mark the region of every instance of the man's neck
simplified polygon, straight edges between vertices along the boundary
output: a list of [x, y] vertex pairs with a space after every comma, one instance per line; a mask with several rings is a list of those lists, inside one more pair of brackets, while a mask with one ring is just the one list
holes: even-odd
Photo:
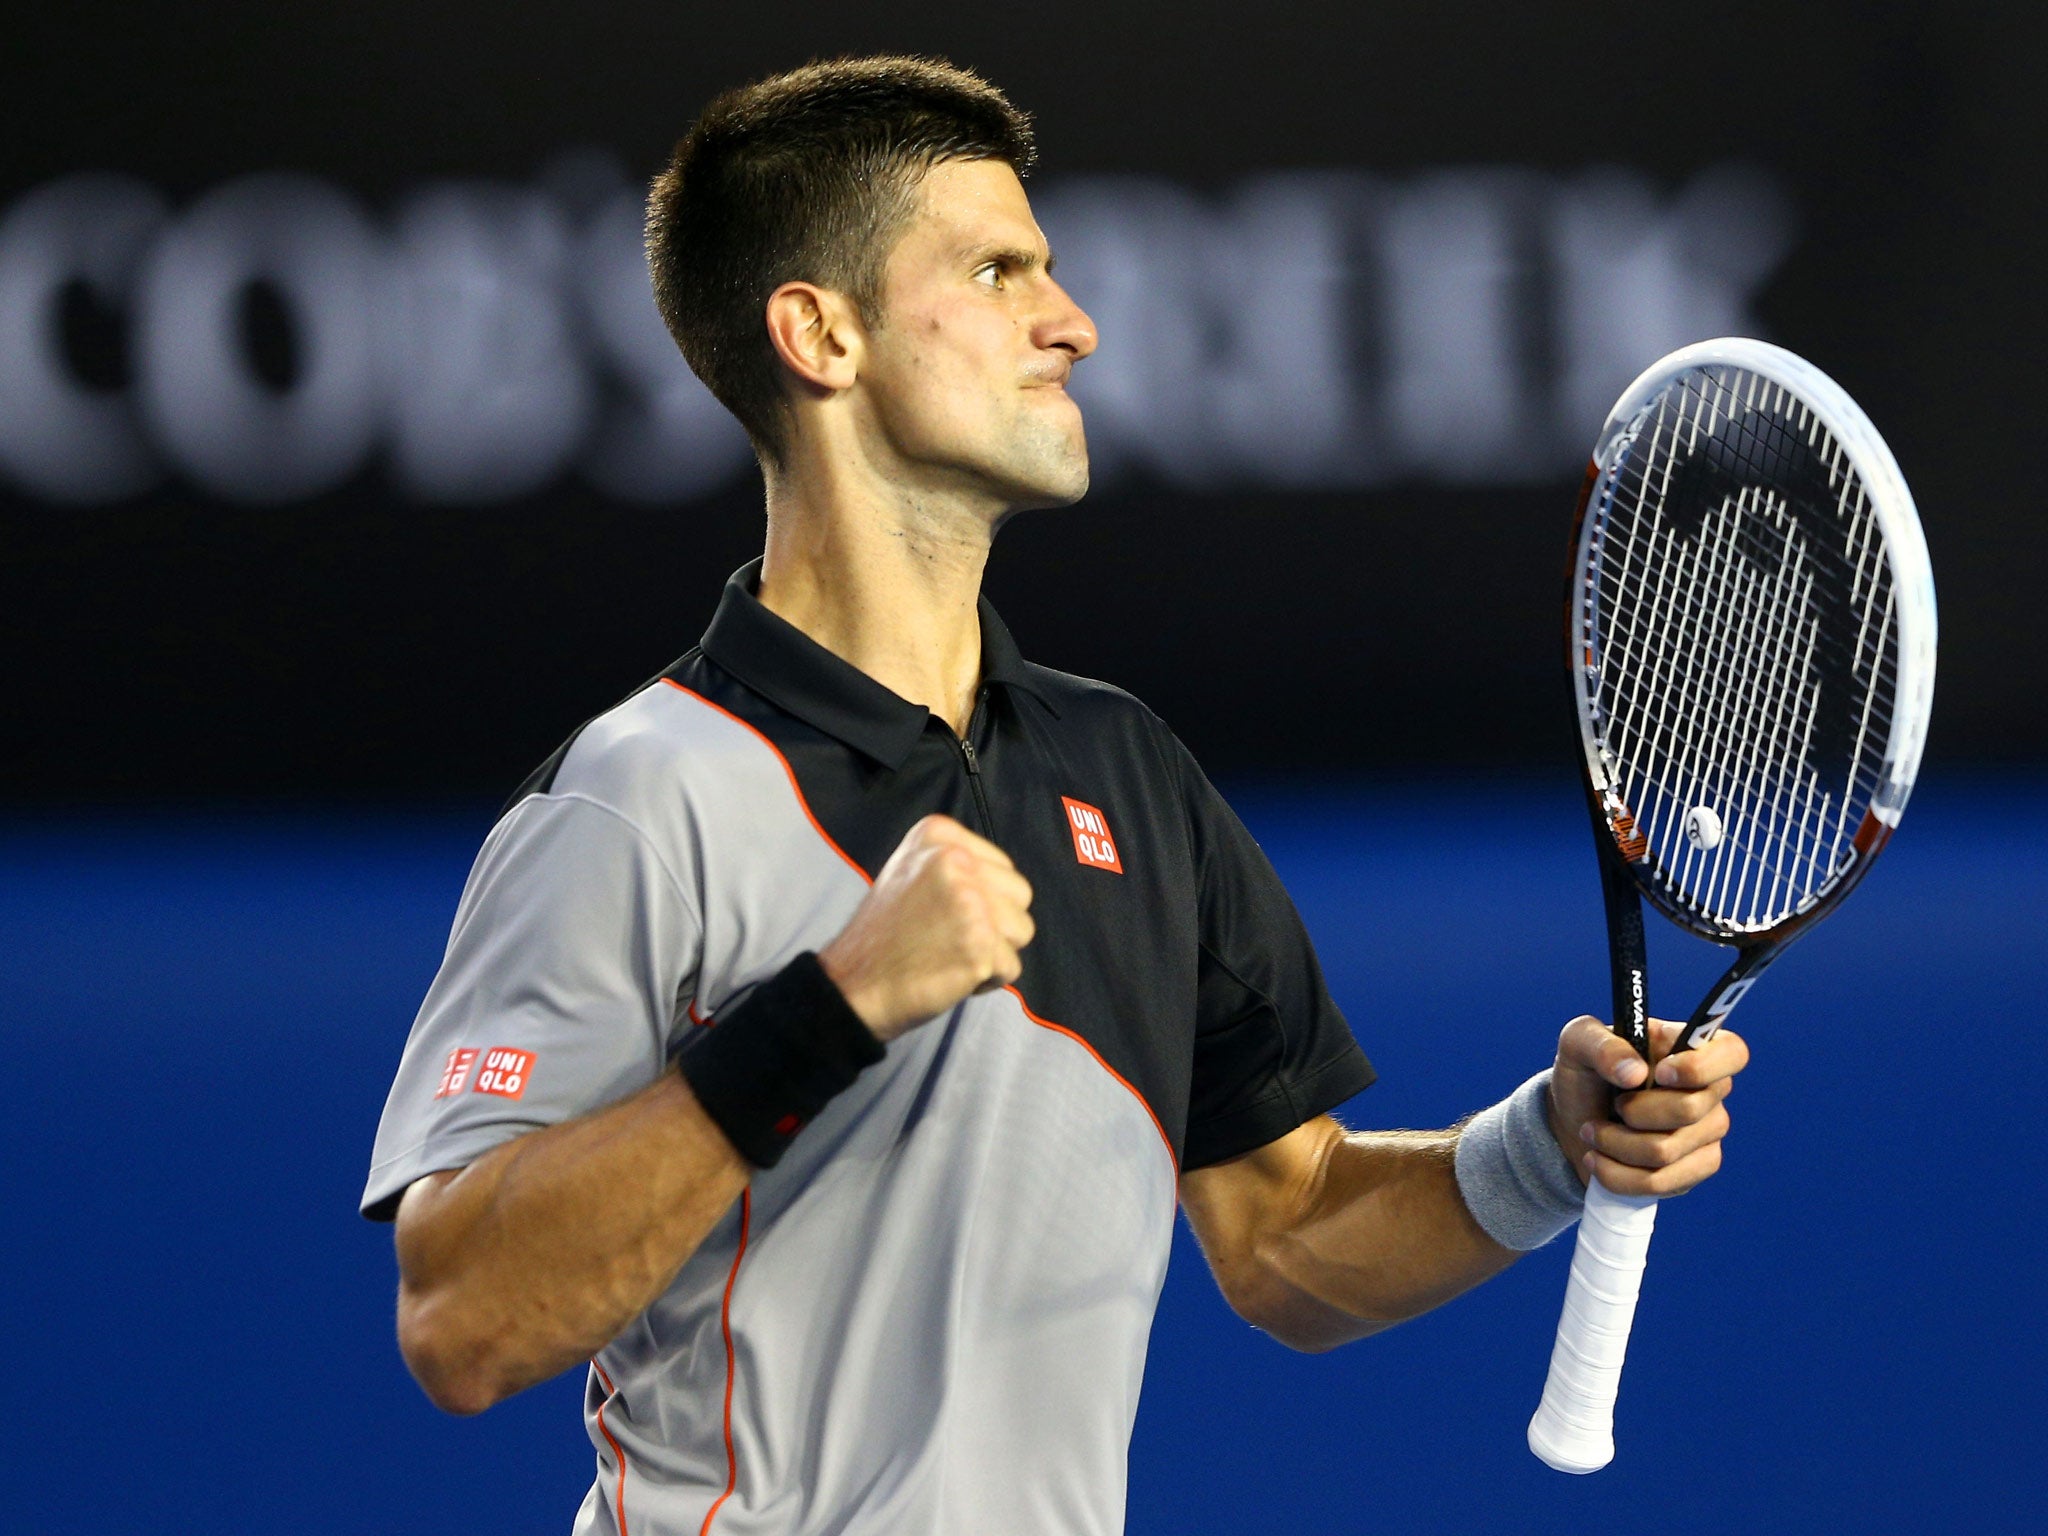
[[922, 497], [876, 486], [776, 475], [769, 477], [768, 534], [759, 595], [764, 606], [896, 694], [929, 709], [964, 736], [971, 717], [981, 672], [981, 641], [977, 602], [992, 535], [987, 516], [942, 497]]

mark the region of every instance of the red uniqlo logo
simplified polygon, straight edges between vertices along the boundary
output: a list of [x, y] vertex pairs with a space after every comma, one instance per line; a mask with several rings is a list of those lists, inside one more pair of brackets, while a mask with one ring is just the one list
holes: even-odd
[[462, 1092], [468, 1074], [478, 1055], [477, 1048], [457, 1048], [449, 1053], [440, 1082], [434, 1097], [440, 1099]]
[[534, 1053], [496, 1046], [487, 1052], [475, 1083], [474, 1092], [516, 1099], [522, 1096], [527, 1086], [535, 1059]]
[[1123, 869], [1119, 854], [1105, 818], [1099, 809], [1066, 796], [1061, 796], [1073, 837], [1077, 860], [1083, 864], [1121, 874]]

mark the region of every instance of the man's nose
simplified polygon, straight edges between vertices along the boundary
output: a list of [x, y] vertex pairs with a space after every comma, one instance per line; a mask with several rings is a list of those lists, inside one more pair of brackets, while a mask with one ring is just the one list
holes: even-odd
[[1094, 322], [1056, 282], [1049, 282], [1051, 305], [1046, 319], [1042, 322], [1037, 340], [1041, 347], [1058, 347], [1069, 351], [1076, 361], [1092, 355], [1098, 344], [1098, 336]]

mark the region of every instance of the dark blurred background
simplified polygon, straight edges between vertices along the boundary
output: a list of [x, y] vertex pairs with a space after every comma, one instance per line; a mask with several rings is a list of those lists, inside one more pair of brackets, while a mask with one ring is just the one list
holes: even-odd
[[0, 788], [16, 801], [483, 796], [509, 787], [572, 726], [693, 643], [725, 575], [759, 547], [759, 487], [743, 449], [659, 332], [636, 251], [638, 190], [709, 93], [809, 56], [881, 48], [933, 51], [983, 70], [1037, 115], [1044, 159], [1032, 186], [1072, 290], [1101, 324], [1103, 350], [1078, 373], [1098, 462], [1097, 490], [1077, 509], [1019, 519], [998, 542], [990, 588], [1030, 654], [1138, 692], [1220, 772], [1550, 762], [1558, 754], [1557, 575], [1578, 467], [1619, 387], [1667, 347], [1729, 331], [1767, 336], [1815, 359], [1866, 405], [1918, 493], [1942, 589], [1944, 660], [1935, 760], [2038, 762], [2048, 750], [2048, 634], [2024, 596], [2048, 570], [2048, 523], [2037, 514], [2041, 434], [2013, 416], [2048, 321], [2036, 294], [2044, 251], [2036, 9], [1822, 3], [1729, 6], [1703, 18], [1649, 6], [796, 5], [43, 7], [13, 20], [0, 102], [0, 494], [14, 739], [0, 759]]
[[[1743, 1009], [1757, 1046], [1728, 1173], [1662, 1224], [1615, 1469], [1577, 1483], [1542, 1471], [1520, 1446], [1562, 1288], [1563, 1244], [1429, 1321], [1320, 1361], [1289, 1358], [1227, 1317], [1183, 1235], [1163, 1304], [1133, 1458], [1132, 1531], [1581, 1529], [1620, 1510], [1665, 1530], [2039, 1528], [2019, 1467], [2045, 1426], [2029, 1125], [2048, 875], [2048, 633], [2031, 598], [2048, 572], [2029, 358], [2045, 343], [2043, 12], [2023, 4], [1407, 5], [477, 4], [111, 6], [103, 1], [10, 14], [0, 71], [0, 607], [8, 693], [0, 755], [0, 1068], [16, 1111], [0, 1129], [10, 1228], [0, 1292], [18, 1346], [0, 1389], [0, 1503], [32, 1528], [562, 1531], [590, 1473], [570, 1380], [460, 1425], [424, 1406], [390, 1347], [387, 1237], [350, 1214], [385, 1086], [490, 808], [571, 728], [695, 642], [728, 572], [759, 550], [759, 485], [741, 441], [676, 358], [654, 315], [638, 250], [639, 188], [711, 93], [814, 56], [881, 49], [939, 54], [985, 72], [1038, 119], [1034, 203], [1103, 347], [1076, 375], [1098, 474], [1080, 507], [1018, 518], [999, 538], [988, 585], [1028, 655], [1126, 685], [1166, 717], [1234, 794], [1294, 889], [1383, 1083], [1347, 1111], [1358, 1124], [1447, 1124], [1541, 1066], [1556, 1022], [1606, 995], [1558, 653], [1563, 547], [1580, 469], [1608, 403], [1663, 350], [1714, 334], [1759, 334], [1809, 356], [1857, 396], [1891, 444], [1922, 507], [1942, 600], [1942, 661], [1925, 787], [1884, 871]], [[1674, 953], [1652, 983], [1666, 1013], [1689, 1007], [1705, 961]]]

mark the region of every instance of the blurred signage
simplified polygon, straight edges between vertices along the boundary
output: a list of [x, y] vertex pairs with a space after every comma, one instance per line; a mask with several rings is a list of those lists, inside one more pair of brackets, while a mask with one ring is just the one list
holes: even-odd
[[[725, 484], [751, 462], [743, 435], [684, 366], [653, 308], [641, 247], [640, 193], [602, 155], [571, 154], [531, 183], [427, 182], [377, 218], [334, 184], [282, 173], [227, 182], [177, 212], [150, 186], [116, 174], [80, 174], [27, 192], [0, 214], [0, 475], [47, 502], [95, 505], [136, 496], [174, 475], [221, 501], [278, 505], [319, 495], [380, 460], [402, 494], [424, 503], [492, 503], [532, 493], [571, 471], [627, 502], [683, 503]], [[1099, 323], [1102, 349], [1075, 375], [1101, 480], [1133, 471], [1189, 487], [1337, 488], [1410, 480], [1496, 485], [1568, 475], [1621, 385], [1665, 349], [1713, 334], [1759, 333], [1749, 303], [1787, 254], [1794, 225], [1781, 185], [1757, 171], [1724, 165], [1673, 188], [1617, 168], [1557, 176], [1512, 168], [1461, 168], [1396, 182], [1350, 172], [1272, 173], [1213, 194], [1154, 177], [1065, 178], [1033, 188], [1066, 285]]]

